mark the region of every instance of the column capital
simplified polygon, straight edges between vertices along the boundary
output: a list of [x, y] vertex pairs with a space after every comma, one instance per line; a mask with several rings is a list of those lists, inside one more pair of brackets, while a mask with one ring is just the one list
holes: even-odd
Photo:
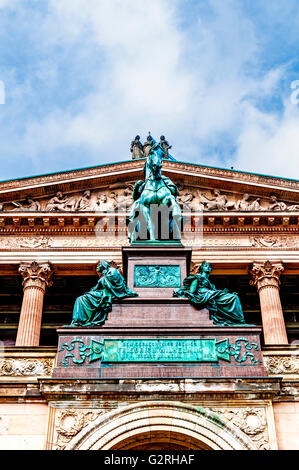
[[21, 263], [19, 267], [19, 272], [23, 279], [23, 288], [25, 289], [29, 287], [34, 287], [42, 289], [45, 293], [46, 287], [53, 285], [51, 279], [54, 271], [53, 267], [50, 262], [42, 263], [38, 263], [34, 261], [30, 263]]
[[250, 273], [252, 277], [250, 281], [251, 285], [257, 286], [258, 291], [263, 287], [275, 287], [279, 288], [280, 282], [280, 276], [284, 269], [282, 262], [278, 262], [274, 263], [269, 261], [262, 263], [258, 262], [254, 262], [250, 270]]

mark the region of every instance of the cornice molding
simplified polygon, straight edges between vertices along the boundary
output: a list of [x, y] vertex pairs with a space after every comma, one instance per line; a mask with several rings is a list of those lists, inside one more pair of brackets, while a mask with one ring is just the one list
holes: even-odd
[[[45, 186], [53, 184], [60, 184], [98, 177], [116, 176], [127, 174], [134, 177], [136, 172], [141, 174], [144, 163], [144, 159], [112, 163], [98, 166], [67, 171], [6, 181], [0, 182], [0, 193], [16, 190], [25, 190], [31, 187]], [[165, 160], [163, 162], [163, 170], [166, 172], [176, 173], [185, 176], [211, 177], [215, 179], [228, 180], [234, 183], [249, 184], [265, 186], [279, 190], [288, 189], [299, 193], [299, 181], [270, 176], [234, 171], [227, 169], [216, 168], [198, 165], [190, 163]]]
[[[11, 213], [0, 213], [0, 235], [20, 235], [29, 236], [34, 234], [47, 235], [92, 235], [104, 233], [113, 237], [114, 232], [113, 227], [115, 226], [118, 234], [123, 233], [125, 237], [127, 232], [126, 221], [129, 214], [125, 212], [96, 213], [88, 212], [55, 213], [27, 212]], [[299, 234], [299, 212], [275, 212], [261, 211], [256, 213], [240, 212], [205, 212], [183, 213], [186, 218], [184, 234], [190, 233], [191, 238], [202, 233], [227, 234], [275, 234], [279, 235], [286, 234]], [[271, 246], [271, 240], [269, 244], [265, 243], [264, 247]], [[109, 231], [105, 222], [109, 223]]]

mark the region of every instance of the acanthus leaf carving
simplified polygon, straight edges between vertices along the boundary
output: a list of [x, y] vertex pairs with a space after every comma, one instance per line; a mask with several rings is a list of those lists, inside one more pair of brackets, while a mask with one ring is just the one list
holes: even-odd
[[53, 268], [50, 262], [44, 263], [40, 263], [40, 264], [34, 261], [30, 263], [21, 263], [19, 267], [19, 272], [23, 279], [23, 285], [24, 289], [33, 286], [38, 287], [44, 290], [48, 286], [52, 285]]
[[209, 408], [214, 412], [223, 416], [234, 425], [246, 434], [255, 444], [259, 450], [269, 450], [270, 448], [268, 431], [267, 430], [267, 423], [265, 409], [256, 407], [238, 408], [233, 407], [229, 408]]
[[55, 427], [56, 437], [56, 441], [53, 447], [57, 450], [63, 450], [70, 441], [75, 436], [86, 426], [93, 421], [99, 416], [106, 411], [102, 409], [66, 409], [58, 412], [56, 428]]
[[282, 374], [285, 375], [290, 375], [299, 374], [299, 356], [289, 356], [277, 355], [269, 356], [264, 356], [264, 361], [265, 365], [268, 370], [269, 374], [276, 375]]
[[22, 359], [6, 358], [4, 359], [0, 359], [0, 376], [51, 376], [54, 365], [54, 359], [45, 358], [47, 359], [40, 358], [38, 359]]
[[254, 262], [250, 270], [251, 277], [250, 284], [258, 287], [258, 289], [267, 285], [273, 285], [276, 287], [278, 287], [280, 283], [280, 276], [284, 269], [282, 262], [275, 263], [268, 261], [264, 263], [260, 263]]

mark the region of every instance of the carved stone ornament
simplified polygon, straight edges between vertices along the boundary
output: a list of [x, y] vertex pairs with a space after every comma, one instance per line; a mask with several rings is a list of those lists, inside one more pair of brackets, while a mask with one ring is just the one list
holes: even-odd
[[15, 237], [0, 239], [0, 247], [3, 248], [13, 249], [14, 248], [27, 248], [31, 249], [38, 248], [50, 248], [53, 244], [53, 238], [44, 236], [28, 237], [22, 236], [24, 237]]
[[11, 358], [7, 359], [0, 359], [0, 376], [24, 376], [26, 377], [31, 376], [51, 376], [54, 364], [54, 359], [18, 359]]
[[252, 246], [262, 248], [268, 248], [277, 247], [281, 248], [286, 247], [297, 247], [298, 245], [298, 240], [296, 237], [292, 237], [272, 235], [256, 235], [250, 237], [250, 242]]
[[264, 358], [264, 363], [270, 375], [295, 375], [299, 374], [299, 355], [295, 356], [291, 356], [277, 355], [269, 356], [265, 355]]
[[269, 437], [267, 427], [266, 413], [264, 408], [257, 408], [249, 407], [247, 408], [213, 408], [210, 410], [223, 416], [227, 419], [234, 425], [242, 431], [252, 440], [259, 450], [270, 450]]
[[24, 289], [30, 287], [36, 287], [41, 289], [45, 291], [46, 287], [52, 285], [52, 280], [51, 280], [53, 273], [53, 266], [49, 263], [42, 263], [40, 264], [35, 261], [31, 263], [21, 263], [19, 267], [19, 272], [23, 278], [23, 285]]
[[54, 446], [54, 450], [63, 450], [70, 441], [76, 435], [86, 426], [93, 421], [99, 416], [105, 412], [104, 410], [86, 409], [66, 409], [58, 412], [56, 429], [56, 440]]
[[250, 271], [252, 278], [249, 283], [254, 286], [257, 286], [258, 290], [264, 287], [268, 286], [279, 287], [280, 283], [280, 276], [284, 269], [283, 264], [281, 263], [273, 263], [269, 261], [264, 262], [266, 263], [254, 263]]
[[[132, 186], [129, 181], [125, 183], [115, 183], [105, 187], [93, 190], [87, 189], [66, 194], [61, 191], [59, 191], [49, 197], [42, 197], [37, 200], [30, 196], [16, 201], [6, 201], [0, 202], [0, 211], [29, 212], [99, 212], [124, 211], [129, 210], [133, 203], [132, 190]], [[299, 204], [295, 202], [289, 202], [279, 201], [276, 195], [271, 195], [268, 197], [259, 197], [245, 193], [240, 194], [217, 189], [200, 188], [192, 186], [184, 187], [184, 183], [180, 183], [178, 201], [184, 211], [237, 211], [242, 212], [271, 211], [277, 212], [286, 211], [290, 212], [295, 211], [299, 211]], [[145, 158], [148, 154], [148, 149], [152, 148], [152, 141], [147, 141], [143, 147], [139, 140], [134, 139], [131, 147], [133, 158]], [[168, 148], [166, 140], [165, 153], [163, 158], [167, 160], [166, 164], [171, 163], [167, 158]], [[59, 175], [55, 176], [59, 179]]]

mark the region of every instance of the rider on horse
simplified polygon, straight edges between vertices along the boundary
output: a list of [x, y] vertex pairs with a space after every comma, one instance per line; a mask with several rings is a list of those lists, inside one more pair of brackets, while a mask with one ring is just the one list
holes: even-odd
[[[129, 238], [130, 242], [135, 242], [139, 231], [139, 239], [143, 227], [143, 239], [148, 239], [148, 233], [150, 241], [157, 241], [159, 232], [157, 225], [154, 220], [153, 213], [154, 208], [158, 208], [167, 211], [168, 219], [168, 228], [167, 232], [170, 239], [180, 239], [180, 230], [181, 212], [180, 207], [176, 199], [178, 192], [177, 186], [167, 177], [162, 175], [162, 160], [164, 152], [159, 144], [155, 144], [150, 151], [145, 165], [143, 170], [145, 177], [145, 181], [140, 180], [136, 182], [133, 191], [133, 197], [134, 201], [129, 218], [131, 227], [129, 225]], [[165, 211], [161, 217], [161, 225], [166, 223], [165, 218]], [[138, 216], [135, 215], [138, 211]]]

